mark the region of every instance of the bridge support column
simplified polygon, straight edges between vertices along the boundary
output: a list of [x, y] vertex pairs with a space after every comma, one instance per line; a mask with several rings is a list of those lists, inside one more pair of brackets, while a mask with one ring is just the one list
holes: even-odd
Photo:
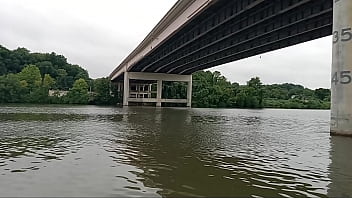
[[156, 107], [161, 107], [162, 92], [162, 80], [157, 80], [157, 98]]
[[130, 95], [130, 91], [129, 78], [129, 74], [130, 73], [126, 72], [124, 74], [124, 84], [123, 91], [124, 89], [123, 98], [123, 106], [128, 106], [128, 99]]
[[192, 101], [192, 75], [189, 75], [189, 80], [187, 86], [187, 107], [191, 107]]
[[331, 87], [331, 124], [330, 131], [331, 135], [352, 136], [352, 11], [352, 0], [334, 0], [333, 33], [333, 51]]

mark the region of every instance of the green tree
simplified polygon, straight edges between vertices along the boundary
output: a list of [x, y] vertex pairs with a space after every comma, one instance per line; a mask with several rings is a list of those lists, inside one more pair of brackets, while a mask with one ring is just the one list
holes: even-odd
[[73, 104], [88, 104], [89, 97], [88, 92], [88, 86], [87, 82], [83, 79], [79, 79], [74, 82], [72, 89], [68, 92], [67, 97], [68, 103]]
[[262, 108], [263, 106], [263, 92], [262, 82], [261, 82], [259, 77], [254, 77], [256, 78], [252, 78], [247, 82], [247, 86], [250, 88], [252, 88], [249, 92], [249, 98], [246, 100], [250, 102], [249, 103], [247, 106], [247, 107], [254, 108]]
[[43, 62], [39, 62], [35, 64], [39, 69], [42, 76], [44, 76], [46, 74], [50, 74], [51, 77], [55, 77], [57, 76], [57, 72], [59, 72], [55, 68], [50, 61], [41, 61]]
[[331, 93], [329, 89], [320, 88], [315, 90], [314, 89], [314, 93], [317, 98], [321, 100], [327, 101], [331, 101], [330, 100]]
[[29, 102], [34, 103], [49, 103], [49, 89], [53, 87], [55, 83], [55, 81], [49, 74], [45, 74], [43, 80], [43, 81], [40, 87], [33, 90], [29, 95]]
[[13, 74], [10, 74], [6, 75], [0, 76], [0, 103], [15, 103], [22, 102], [23, 98], [24, 94], [25, 96], [25, 91], [23, 87], [22, 88], [21, 83], [17, 76]]
[[231, 105], [235, 103], [233, 98], [236, 91], [236, 84], [232, 85], [228, 80], [217, 71], [213, 72], [208, 71], [204, 72], [205, 71], [200, 71], [193, 74], [193, 93], [192, 106], [195, 107], [231, 107]]
[[262, 82], [261, 82], [259, 77], [253, 77], [255, 78], [251, 78], [247, 83], [247, 84], [249, 87], [253, 87], [254, 89], [259, 90], [262, 86]]
[[113, 98], [110, 92], [111, 88], [110, 90], [111, 83], [109, 78], [101, 78], [94, 80], [94, 99], [95, 103], [100, 105], [105, 104], [112, 104], [113, 100]]
[[73, 84], [72, 80], [72, 78], [70, 82], [66, 79], [68, 79], [68, 75], [65, 69], [58, 69], [57, 72], [57, 78], [56, 80], [57, 84], [57, 88], [61, 90], [68, 90], [71, 86], [68, 85]]
[[43, 80], [42, 86], [48, 89], [52, 88], [55, 84], [55, 80], [49, 75], [51, 74], [45, 74]]
[[42, 80], [41, 76], [40, 71], [35, 65], [29, 65], [25, 67], [24, 67], [20, 73], [19, 72], [18, 76], [21, 81], [25, 81], [28, 85], [29, 90], [31, 91], [36, 88], [40, 87]]

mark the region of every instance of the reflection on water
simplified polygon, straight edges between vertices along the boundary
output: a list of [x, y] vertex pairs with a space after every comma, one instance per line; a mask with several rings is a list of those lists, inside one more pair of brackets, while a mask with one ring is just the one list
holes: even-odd
[[348, 195], [352, 195], [352, 172], [348, 170], [352, 162], [347, 153], [352, 145], [350, 138], [329, 138], [329, 111], [287, 110], [242, 110], [147, 108], [116, 108], [85, 106], [0, 106], [0, 191], [2, 196], [120, 196], [171, 197], [196, 196], [241, 197], [316, 196], [320, 197]]
[[351, 156], [352, 146], [352, 138], [338, 137], [331, 137], [331, 147], [330, 154], [332, 162], [329, 167], [329, 178], [331, 179], [331, 183], [329, 184], [328, 197], [352, 197], [352, 182], [351, 178], [352, 166], [352, 160]]

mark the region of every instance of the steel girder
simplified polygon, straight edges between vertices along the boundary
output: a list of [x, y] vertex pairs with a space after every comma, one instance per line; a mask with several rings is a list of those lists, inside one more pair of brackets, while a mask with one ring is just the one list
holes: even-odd
[[177, 74], [190, 74], [196, 71], [227, 63], [259, 54], [330, 35], [332, 32], [332, 0], [222, 0], [218, 0], [208, 9], [196, 17], [170, 38], [164, 42], [135, 64], [130, 70], [136, 72], [151, 72]]

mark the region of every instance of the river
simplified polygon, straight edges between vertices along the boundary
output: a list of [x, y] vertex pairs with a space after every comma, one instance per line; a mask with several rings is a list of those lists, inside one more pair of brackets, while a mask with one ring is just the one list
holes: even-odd
[[235, 109], [201, 109], [136, 107], [122, 108], [87, 106], [32, 105], [1, 105], [0, 113], [0, 196], [55, 196], [130, 197], [138, 196], [149, 197], [229, 197], [321, 197], [352, 196], [352, 138], [338, 137], [330, 137], [329, 132], [330, 111], [320, 110], [289, 110], [269, 109], [257, 110]]

